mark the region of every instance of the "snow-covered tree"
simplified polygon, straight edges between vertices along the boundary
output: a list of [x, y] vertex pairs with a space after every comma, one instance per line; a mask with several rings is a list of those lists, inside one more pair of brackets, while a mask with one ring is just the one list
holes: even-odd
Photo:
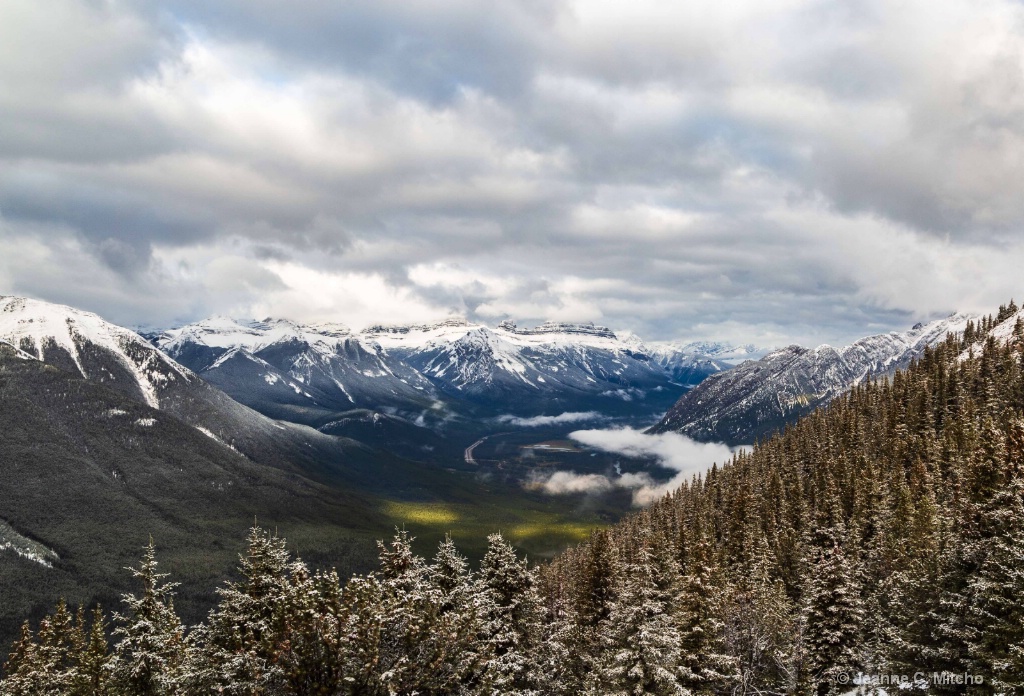
[[644, 530], [640, 533], [644, 538], [636, 552], [636, 557], [625, 566], [616, 600], [611, 609], [607, 630], [604, 635], [604, 664], [588, 691], [615, 696], [629, 696], [647, 694], [658, 696], [685, 696], [691, 693], [684, 685], [684, 680], [691, 676], [682, 666], [683, 660], [682, 636], [671, 598], [678, 590], [678, 569], [674, 578], [665, 564], [660, 562], [649, 542], [650, 530]]
[[129, 568], [142, 585], [142, 594], [125, 594], [122, 599], [127, 606], [127, 613], [114, 613], [116, 625], [113, 634], [117, 640], [110, 668], [110, 688], [113, 693], [126, 696], [163, 696], [177, 693], [184, 648], [184, 629], [174, 609], [173, 600], [175, 583], [163, 582], [168, 574], [158, 573], [155, 548], [152, 538], [145, 551], [139, 568]]
[[808, 680], [819, 696], [837, 692], [842, 675], [852, 675], [860, 665], [861, 627], [865, 611], [857, 580], [856, 558], [844, 549], [845, 529], [841, 522], [832, 526], [820, 527], [814, 531], [808, 560], [806, 584], [804, 591], [803, 619], [805, 624], [804, 645]]
[[969, 628], [968, 649], [971, 667], [976, 673], [990, 675], [993, 687], [999, 692], [1007, 694], [1024, 694], [1024, 552], [1024, 482], [1017, 476], [1007, 489], [997, 494], [987, 511], [987, 526], [994, 535], [982, 543], [984, 556], [977, 571], [970, 577], [966, 594], [969, 598], [967, 621]]
[[24, 625], [6, 667], [8, 678], [0, 684], [0, 696], [19, 696], [59, 694], [63, 696], [95, 696], [104, 694], [106, 689], [106, 669], [109, 651], [104, 632], [105, 624], [101, 610], [97, 608], [93, 613], [93, 626], [88, 628], [84, 609], [80, 607], [73, 619], [62, 599], [53, 613], [42, 620], [37, 635], [33, 636], [28, 624]]
[[492, 681], [495, 695], [523, 695], [536, 693], [542, 678], [537, 669], [542, 657], [538, 653], [542, 645], [542, 605], [537, 593], [535, 576], [524, 559], [520, 559], [511, 545], [498, 533], [488, 536], [488, 549], [483, 559], [480, 572], [481, 589], [485, 603], [483, 610], [483, 634], [492, 656], [487, 668], [487, 677]]
[[380, 544], [380, 571], [367, 577], [352, 579], [344, 590], [341, 622], [346, 641], [346, 693], [375, 695], [408, 694], [432, 695], [480, 693], [487, 676], [480, 674], [487, 646], [477, 645], [479, 626], [479, 593], [475, 591], [464, 560], [459, 557], [450, 542], [442, 545], [437, 565], [430, 567], [412, 552], [412, 539], [405, 530], [397, 532], [389, 545]]
[[285, 541], [254, 526], [249, 532], [247, 552], [240, 557], [241, 582], [228, 582], [219, 592], [220, 600], [203, 625], [193, 632], [184, 678], [190, 689], [249, 696], [274, 693], [283, 688], [284, 674], [276, 659], [280, 646], [282, 627], [282, 612], [286, 595], [287, 575], [290, 557], [285, 547]]

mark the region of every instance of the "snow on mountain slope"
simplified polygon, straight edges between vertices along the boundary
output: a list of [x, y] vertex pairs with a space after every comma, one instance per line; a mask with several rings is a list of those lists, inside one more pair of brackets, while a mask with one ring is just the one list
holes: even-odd
[[0, 301], [0, 338], [39, 360], [76, 372], [85, 377], [108, 383], [119, 390], [141, 397], [148, 406], [160, 408], [160, 394], [177, 382], [188, 383], [196, 378], [194, 374], [153, 348], [144, 338], [129, 330], [109, 323], [94, 314], [65, 306], [17, 297], [1, 296]]
[[15, 358], [23, 360], [37, 360], [37, 358], [25, 352], [8, 342], [0, 340], [0, 354], [8, 355]]
[[[383, 467], [382, 460], [360, 443], [290, 422], [276, 421], [238, 402], [165, 354], [137, 333], [112, 324], [93, 314], [64, 306], [22, 298], [0, 297], [0, 352], [9, 343], [32, 357], [75, 377], [80, 376], [118, 392], [140, 404], [168, 413], [215, 441], [255, 462], [324, 479], [370, 482], [375, 478], [368, 464]], [[318, 327], [318, 336], [328, 336], [336, 327]], [[242, 349], [237, 351], [240, 360], [253, 361]], [[266, 364], [256, 362], [258, 368], [266, 372]], [[304, 391], [301, 382], [295, 382], [299, 391]]]
[[715, 440], [733, 444], [749, 443], [766, 435], [843, 393], [869, 376], [887, 374], [907, 366], [929, 346], [944, 340], [948, 333], [960, 335], [974, 315], [956, 314], [927, 324], [919, 324], [903, 333], [894, 332], [863, 338], [844, 348], [823, 345], [813, 349], [791, 346], [770, 353], [757, 361], [745, 362], [734, 368], [711, 376], [681, 398], [651, 432], [677, 431], [700, 440]]
[[[736, 349], [719, 344], [645, 345], [637, 336], [594, 325], [550, 322], [525, 329], [508, 320], [493, 328], [459, 319], [402, 326], [372, 326], [355, 333], [339, 325], [302, 325], [284, 320], [244, 321], [215, 318], [151, 336], [158, 347], [237, 399], [272, 416], [320, 426], [332, 412], [361, 408], [398, 413], [413, 420], [422, 417], [439, 421], [454, 409], [539, 414], [589, 400], [622, 405], [655, 394], [667, 406], [688, 385], [729, 366]], [[724, 358], [713, 360], [700, 353], [700, 346], [710, 346]]]
[[652, 359], [678, 383], [690, 385], [696, 385], [712, 374], [729, 369], [747, 360], [757, 360], [769, 353], [770, 349], [758, 348], [751, 344], [736, 346], [719, 342], [657, 342], [648, 345], [652, 354]]
[[[961, 358], [967, 358], [972, 351], [977, 355], [983, 348], [984, 341], [990, 337], [998, 343], [1002, 343], [1015, 338], [1019, 339], [1024, 332], [1024, 308], [1015, 310], [1012, 306], [1008, 309], [1008, 314], [1000, 321], [997, 315], [993, 320], [999, 322], [984, 335], [978, 336], [974, 344], [964, 351]], [[976, 324], [974, 331], [978, 332], [982, 329]]]
[[654, 354], [634, 334], [620, 334], [593, 324], [546, 322], [534, 328], [520, 328], [512, 321], [503, 321], [496, 329], [453, 319], [433, 326], [371, 327], [361, 334], [421, 372], [448, 395], [496, 412], [541, 413], [558, 409], [589, 410], [643, 400], [654, 400], [671, 393], [679, 394], [684, 388], [674, 383], [670, 372], [653, 360]]
[[368, 327], [359, 333], [361, 338], [376, 343], [386, 350], [399, 349], [418, 350], [452, 342], [462, 337], [472, 330], [480, 327], [480, 325], [472, 324], [462, 319], [453, 318], [433, 324], [411, 325], [377, 325]]
[[155, 345], [243, 403], [273, 417], [317, 425], [334, 413], [358, 407], [426, 410], [435, 409], [440, 396], [433, 384], [415, 370], [387, 354], [379, 345], [362, 339], [340, 324], [305, 325], [283, 320], [272, 320], [242, 322], [218, 317], [164, 332], [153, 337]]
[[270, 345], [284, 341], [301, 341], [327, 350], [335, 342], [351, 335], [351, 330], [340, 324], [302, 325], [282, 320], [271, 319], [242, 323], [226, 317], [218, 316], [183, 327], [162, 332], [159, 339], [159, 346], [170, 355], [185, 345], [194, 344], [223, 349], [232, 348], [243, 348], [251, 352], [256, 352]]

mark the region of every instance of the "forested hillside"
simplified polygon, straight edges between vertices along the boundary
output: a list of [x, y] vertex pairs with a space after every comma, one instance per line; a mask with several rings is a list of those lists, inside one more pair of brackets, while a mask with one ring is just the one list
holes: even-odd
[[[825, 694], [856, 674], [924, 674], [935, 692], [963, 693], [965, 686], [934, 683], [932, 672], [981, 675], [986, 683], [978, 692], [1022, 693], [1024, 686], [1024, 628], [1020, 598], [1024, 595], [1024, 419], [1024, 376], [1022, 356], [1023, 323], [1004, 307], [998, 316], [968, 326], [963, 339], [949, 338], [891, 381], [868, 382], [774, 437], [564, 556], [542, 572], [549, 610], [574, 624], [585, 665], [578, 675], [599, 675], [611, 692], [678, 693], [681, 687], [693, 690]], [[1008, 319], [1008, 342], [1000, 342], [989, 332]]]
[[254, 529], [239, 581], [220, 590], [221, 603], [202, 625], [186, 631], [175, 617], [170, 586], [158, 575], [151, 548], [137, 573], [142, 590], [118, 609], [124, 616], [74, 620], [62, 605], [38, 626], [27, 626], [8, 663], [1, 694], [200, 694], [577, 694], [846, 693], [859, 673], [914, 676], [933, 693], [1024, 693], [1024, 347], [1024, 323], [1007, 308], [930, 350], [908, 370], [880, 382], [867, 382], [770, 440], [735, 458], [542, 567], [532, 569], [496, 534], [478, 572], [471, 571], [447, 541], [431, 563], [416, 557], [404, 532], [380, 550], [380, 571], [342, 583], [331, 573], [314, 574], [288, 557], [283, 542]]

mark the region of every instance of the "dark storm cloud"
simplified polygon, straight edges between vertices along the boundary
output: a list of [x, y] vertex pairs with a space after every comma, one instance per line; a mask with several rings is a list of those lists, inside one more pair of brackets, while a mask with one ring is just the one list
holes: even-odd
[[[0, 281], [0, 290], [79, 300], [126, 323], [167, 323], [209, 312], [288, 313], [360, 323], [461, 313], [483, 320], [590, 319], [657, 338], [704, 335], [768, 342], [846, 340], [954, 309], [988, 309], [1016, 292], [1024, 207], [1024, 9], [1010, 2], [909, 2], [663, 3], [652, 0], [372, 2], [81, 2], [13, 0], [0, 8]], [[59, 273], [76, 258], [81, 273]], [[78, 288], [100, 276], [105, 287]]]

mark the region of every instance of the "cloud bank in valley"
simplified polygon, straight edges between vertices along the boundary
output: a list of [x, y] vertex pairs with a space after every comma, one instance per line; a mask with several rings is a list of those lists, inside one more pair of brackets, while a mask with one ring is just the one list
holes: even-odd
[[678, 433], [648, 434], [632, 428], [617, 428], [605, 430], [580, 430], [569, 434], [573, 440], [592, 448], [629, 457], [655, 457], [660, 464], [677, 472], [669, 481], [660, 483], [645, 473], [627, 473], [610, 477], [598, 474], [579, 474], [569, 471], [558, 471], [538, 483], [542, 491], [553, 495], [575, 493], [601, 493], [616, 487], [633, 490], [634, 505], [646, 505], [689, 480], [695, 475], [704, 473], [715, 463], [721, 464], [731, 458], [733, 450], [723, 444], [697, 442]]
[[511, 415], [504, 415], [497, 417], [496, 421], [519, 427], [539, 427], [593, 421], [604, 420], [608, 417], [596, 411], [588, 411], [586, 412], [566, 412], [553, 416], [546, 416], [522, 417]]

